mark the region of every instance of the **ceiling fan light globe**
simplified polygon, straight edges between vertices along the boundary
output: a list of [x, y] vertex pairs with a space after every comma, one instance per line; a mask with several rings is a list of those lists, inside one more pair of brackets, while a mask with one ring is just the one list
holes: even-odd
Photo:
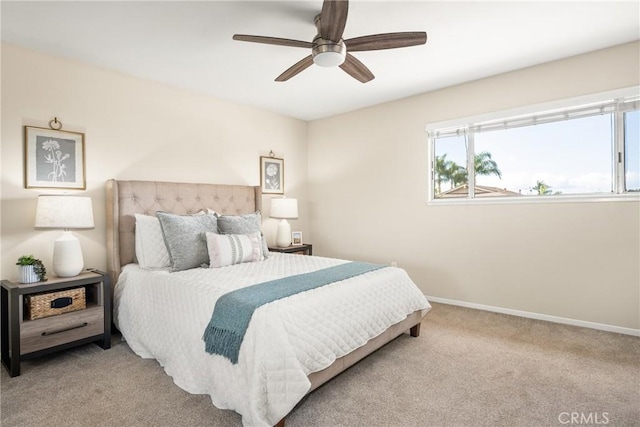
[[339, 53], [335, 52], [324, 52], [320, 53], [313, 57], [313, 60], [316, 65], [323, 67], [335, 67], [341, 65], [345, 61], [345, 57]]
[[323, 67], [335, 67], [343, 64], [346, 58], [346, 46], [342, 40], [338, 43], [325, 40], [321, 38], [316, 38], [314, 41], [314, 45], [312, 49], [313, 62], [317, 65]]

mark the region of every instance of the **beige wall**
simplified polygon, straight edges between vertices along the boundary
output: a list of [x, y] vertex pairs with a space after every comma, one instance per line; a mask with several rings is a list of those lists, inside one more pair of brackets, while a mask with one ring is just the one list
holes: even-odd
[[[288, 196], [300, 198], [300, 219], [291, 222], [294, 229], [307, 233], [306, 182], [307, 176], [306, 123], [299, 120], [181, 90], [79, 63], [3, 44], [2, 55], [1, 240], [2, 255], [0, 277], [13, 279], [17, 277], [15, 262], [20, 255], [32, 253], [50, 266], [53, 242], [61, 232], [33, 230], [37, 194], [61, 192], [27, 189], [23, 185], [23, 143], [22, 130], [24, 125], [45, 126], [56, 115], [67, 129], [86, 133], [86, 164], [87, 192], [69, 191], [74, 194], [84, 194], [92, 196], [96, 229], [75, 232], [81, 242], [87, 267], [106, 268], [105, 211], [104, 183], [109, 178], [259, 185], [259, 156], [268, 154], [271, 149], [285, 160], [286, 191]], [[275, 241], [276, 220], [266, 218], [264, 230], [268, 240]], [[263, 196], [264, 216], [268, 215], [271, 196]]]
[[578, 203], [442, 206], [426, 206], [428, 164], [425, 126], [430, 123], [637, 85], [640, 81], [640, 43], [629, 44], [448, 88], [310, 123], [308, 137], [310, 226], [313, 232], [315, 254], [388, 263], [395, 261], [406, 270], [427, 295], [466, 302], [636, 329], [640, 328], [640, 203], [634, 202]]
[[[638, 203], [572, 203], [532, 205], [426, 206], [427, 179], [426, 124], [639, 84], [639, 42], [429, 93], [310, 123], [184, 91], [148, 81], [2, 44], [1, 251], [0, 278], [16, 278], [14, 263], [20, 254], [32, 253], [50, 265], [52, 243], [60, 232], [33, 230], [36, 197], [45, 191], [23, 189], [22, 125], [45, 126], [54, 115], [62, 119], [65, 129], [86, 132], [87, 194], [93, 198], [96, 229], [76, 232], [83, 246], [87, 266], [105, 268], [104, 183], [108, 178], [193, 181], [257, 185], [259, 181], [259, 157], [272, 150], [285, 159], [287, 195], [300, 198], [300, 219], [291, 223], [314, 244], [314, 254], [383, 262], [397, 261], [428, 295], [636, 329], [640, 328], [640, 207]], [[263, 226], [268, 239], [274, 240], [276, 223], [268, 218]], [[264, 212], [268, 213], [269, 197], [264, 197]]]

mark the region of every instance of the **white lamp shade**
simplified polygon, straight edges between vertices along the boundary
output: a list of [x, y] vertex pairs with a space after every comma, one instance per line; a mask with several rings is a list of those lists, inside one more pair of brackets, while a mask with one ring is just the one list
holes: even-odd
[[63, 235], [55, 241], [53, 254], [52, 269], [55, 274], [60, 277], [72, 277], [78, 275], [84, 267], [82, 251], [79, 241], [68, 229], [86, 229], [94, 227], [94, 223], [91, 197], [86, 197], [59, 195], [40, 195], [38, 199], [35, 223], [35, 228], [45, 228], [66, 229]]
[[94, 224], [91, 197], [84, 197], [61, 195], [40, 195], [38, 198], [35, 223], [36, 228], [76, 229], [89, 228], [94, 228]]
[[271, 200], [271, 204], [270, 217], [274, 218], [285, 219], [298, 219], [298, 208], [297, 199], [289, 198], [275, 198]]

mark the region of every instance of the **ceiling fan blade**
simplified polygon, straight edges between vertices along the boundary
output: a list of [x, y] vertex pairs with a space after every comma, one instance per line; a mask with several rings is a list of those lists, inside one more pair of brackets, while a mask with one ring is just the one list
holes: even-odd
[[377, 34], [353, 38], [344, 41], [348, 52], [390, 49], [413, 46], [425, 44], [427, 40], [427, 36], [426, 32], [398, 32], [394, 33]]
[[275, 81], [280, 82], [286, 81], [291, 78], [298, 74], [313, 64], [313, 59], [311, 54], [298, 62], [292, 66], [275, 79]]
[[303, 41], [288, 39], [272, 37], [264, 36], [256, 36], [250, 35], [236, 34], [233, 36], [233, 40], [266, 44], [285, 46], [291, 47], [312, 48], [312, 43]]
[[320, 34], [323, 39], [338, 42], [342, 37], [346, 24], [348, 12], [348, 0], [324, 0], [320, 16]]
[[371, 71], [361, 62], [353, 56], [347, 53], [344, 63], [339, 67], [343, 70], [348, 74], [359, 81], [363, 83], [369, 82], [375, 78]]

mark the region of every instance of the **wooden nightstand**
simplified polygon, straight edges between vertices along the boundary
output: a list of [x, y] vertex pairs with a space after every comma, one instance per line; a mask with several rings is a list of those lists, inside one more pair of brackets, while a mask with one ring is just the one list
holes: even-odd
[[[77, 276], [69, 278], [50, 277], [48, 281], [28, 284], [21, 284], [5, 280], [1, 281], [1, 311], [0, 326], [2, 335], [1, 340], [1, 361], [12, 377], [20, 375], [20, 362], [24, 360], [93, 342], [105, 349], [111, 348], [111, 336], [110, 277], [101, 271], [84, 271]], [[86, 308], [68, 313], [54, 315], [29, 321], [25, 308], [25, 296], [71, 289], [85, 287]]]
[[296, 254], [307, 255], [312, 256], [312, 244], [302, 244], [300, 245], [293, 245], [286, 247], [268, 247], [269, 251], [283, 253], [291, 253]]

